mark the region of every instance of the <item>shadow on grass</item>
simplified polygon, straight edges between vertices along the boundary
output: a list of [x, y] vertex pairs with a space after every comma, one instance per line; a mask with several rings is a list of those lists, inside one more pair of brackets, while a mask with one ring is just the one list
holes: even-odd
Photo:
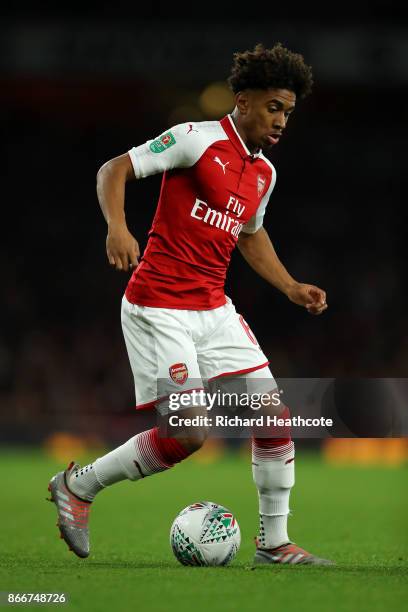
[[373, 576], [408, 576], [408, 565], [403, 566], [402, 564], [393, 566], [375, 565], [356, 565], [338, 564], [331, 566], [325, 566], [279, 565], [260, 565], [250, 568], [254, 571], [270, 571], [275, 572], [288, 571], [333, 574], [363, 574]]
[[103, 560], [79, 559], [72, 555], [60, 560], [30, 555], [23, 558], [18, 555], [3, 555], [0, 564], [0, 568], [7, 571], [24, 568], [32, 569], [38, 573], [46, 574], [56, 572], [66, 572], [67, 567], [83, 571], [87, 568], [94, 571], [119, 570], [170, 570], [180, 572], [191, 570], [198, 571], [218, 571], [236, 573], [244, 571], [265, 572], [277, 573], [290, 571], [291, 572], [317, 574], [337, 574], [362, 575], [384, 577], [408, 577], [408, 564], [401, 561], [398, 565], [365, 564], [347, 564], [339, 563], [334, 566], [268, 565], [255, 565], [240, 563], [234, 563], [230, 566], [224, 567], [194, 567], [184, 566], [173, 560], [163, 561], [137, 559], [133, 560], [117, 559]]
[[173, 563], [175, 562], [145, 561], [141, 560], [129, 561], [122, 561], [119, 560], [115, 561], [90, 561], [86, 562], [86, 566], [95, 569], [130, 569], [134, 570], [147, 569], [183, 569], [183, 566]]
[[225, 572], [240, 571], [249, 571], [253, 569], [251, 565], [237, 564], [225, 567], [203, 566], [205, 567], [191, 566], [186, 566], [174, 561], [150, 561], [146, 560], [122, 561], [116, 560], [118, 561], [90, 561], [86, 562], [86, 566], [92, 567], [92, 569], [99, 569], [103, 570], [110, 569], [129, 569], [133, 570], [150, 569], [174, 570], [183, 572], [191, 570], [196, 571], [221, 571]]
[[86, 565], [94, 569], [128, 569], [132, 570], [151, 569], [158, 569], [184, 571], [192, 569], [196, 571], [215, 571], [232, 572], [249, 571], [276, 572], [289, 571], [314, 573], [337, 574], [343, 573], [350, 574], [362, 574], [374, 576], [408, 576], [408, 566], [400, 564], [391, 566], [377, 565], [354, 565], [340, 564], [333, 566], [293, 566], [261, 565], [255, 566], [248, 564], [236, 564], [226, 567], [198, 567], [184, 566], [173, 561], [153, 561], [145, 560], [123, 561], [118, 560], [112, 561], [104, 561], [86, 561]]

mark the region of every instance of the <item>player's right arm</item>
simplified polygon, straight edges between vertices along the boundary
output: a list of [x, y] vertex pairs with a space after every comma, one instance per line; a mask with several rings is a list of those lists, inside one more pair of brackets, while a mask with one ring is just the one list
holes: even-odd
[[129, 231], [127, 227], [124, 208], [125, 202], [125, 186], [127, 181], [135, 178], [132, 162], [127, 153], [107, 162], [100, 168], [97, 174], [97, 195], [102, 212], [108, 225], [108, 233], [106, 241], [107, 256], [110, 264], [118, 270], [126, 271], [131, 267], [136, 267], [140, 253], [138, 243]]
[[124, 209], [125, 199], [125, 185], [128, 180], [143, 178], [177, 168], [183, 168], [190, 167], [195, 164], [212, 141], [219, 139], [221, 128], [214, 128], [212, 133], [202, 135], [199, 126], [194, 123], [177, 124], [156, 138], [131, 149], [125, 154], [117, 157], [109, 161], [100, 168], [97, 175], [97, 195], [103, 213], [108, 225], [108, 234], [106, 244], [107, 253], [110, 264], [118, 270], [126, 270], [130, 267], [137, 265], [140, 253], [138, 244], [127, 228]]

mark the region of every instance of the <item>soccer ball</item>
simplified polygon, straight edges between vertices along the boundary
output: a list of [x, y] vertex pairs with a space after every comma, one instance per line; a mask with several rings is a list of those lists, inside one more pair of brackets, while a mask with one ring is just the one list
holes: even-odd
[[232, 513], [224, 507], [213, 502], [206, 501], [194, 503], [183, 509], [177, 516], [172, 525], [170, 533], [170, 543], [175, 556], [183, 565], [202, 566], [214, 566], [227, 565], [235, 556], [239, 549], [241, 540], [239, 525]]

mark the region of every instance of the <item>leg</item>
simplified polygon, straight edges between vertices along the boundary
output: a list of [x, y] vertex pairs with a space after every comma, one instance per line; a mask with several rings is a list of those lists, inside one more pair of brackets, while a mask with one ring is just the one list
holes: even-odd
[[[287, 521], [289, 513], [289, 503], [290, 491], [294, 484], [294, 444], [290, 437], [289, 428], [278, 431], [272, 427], [263, 426], [253, 430], [252, 447], [252, 469], [254, 482], [258, 490], [260, 526], [258, 544], [264, 548], [276, 547], [289, 542], [287, 530]], [[289, 413], [282, 404], [275, 406], [271, 399], [270, 404], [266, 405], [269, 396], [276, 392], [276, 383], [269, 368], [265, 367], [247, 374], [234, 377], [221, 379], [222, 391], [228, 392], [229, 387], [241, 388], [241, 393], [255, 398], [261, 395], [267, 400], [262, 402], [262, 407], [258, 410], [245, 409], [245, 417], [262, 417], [265, 423], [267, 416], [279, 416], [287, 419]]]
[[[138, 434], [119, 447], [104, 456], [97, 459], [92, 463], [82, 468], [74, 466], [67, 477], [67, 484], [71, 492], [83, 500], [92, 502], [97, 493], [108, 486], [127, 479], [135, 481], [169, 469], [199, 449], [207, 438], [207, 430], [203, 428], [194, 428], [181, 430], [172, 437], [166, 438], [160, 437], [158, 426]], [[205, 407], [190, 407], [183, 410], [183, 417], [190, 418], [197, 416], [205, 416], [206, 411]]]
[[[256, 563], [270, 563], [283, 562], [317, 564], [325, 564], [329, 563], [310, 554], [289, 542], [287, 531], [287, 520], [289, 512], [289, 500], [291, 488], [294, 484], [294, 445], [290, 438], [290, 431], [268, 436], [263, 432], [253, 438], [253, 476], [259, 494], [260, 535], [255, 559]], [[224, 385], [229, 379], [245, 378], [244, 386], [246, 394], [267, 393], [273, 395], [276, 390], [276, 383], [267, 365], [267, 360], [249, 326], [235, 310], [229, 299], [226, 306], [213, 313], [214, 325], [207, 337], [199, 344], [197, 350], [201, 371], [204, 378]], [[268, 412], [272, 416], [282, 414], [283, 405], [276, 407], [272, 396]]]
[[[288, 536], [287, 525], [290, 493], [295, 481], [295, 457], [294, 444], [291, 439], [289, 427], [275, 430], [264, 427], [259, 431], [255, 432], [252, 443], [252, 460], [253, 478], [258, 490], [260, 526], [259, 536], [256, 540], [257, 550], [255, 554], [255, 563], [259, 564], [272, 563], [315, 565], [331, 565], [332, 562], [315, 556], [290, 541]], [[262, 417], [278, 415], [285, 419], [290, 418], [290, 411], [283, 403], [275, 407], [272, 402], [274, 389], [271, 393], [271, 406], [266, 405], [262, 410]], [[262, 378], [262, 371], [250, 374], [249, 388], [258, 376]], [[268, 374], [261, 382], [268, 379]]]
[[[185, 432], [170, 438], [159, 437], [158, 427], [135, 436], [113, 451], [82, 468], [72, 462], [66, 471], [57, 473], [48, 484], [52, 500], [57, 506], [59, 527], [61, 536], [78, 556], [85, 557], [89, 556], [89, 542], [88, 521], [90, 505], [96, 494], [106, 487], [126, 479], [137, 480], [168, 469], [188, 456], [200, 447], [206, 436], [206, 431]], [[122, 326], [135, 383], [138, 404], [154, 406], [160, 403], [160, 399], [172, 392], [187, 392], [202, 385], [194, 344], [188, 331], [188, 322], [183, 320], [183, 312], [141, 307], [130, 304], [125, 298], [122, 303]], [[189, 407], [195, 417], [200, 411], [205, 412], [205, 407]]]
[[295, 481], [294, 474], [294, 445], [290, 438], [254, 438], [252, 442], [252, 466], [253, 478], [258, 491], [259, 503], [260, 531], [258, 541], [258, 547], [267, 549], [277, 547], [288, 543], [287, 523], [289, 512], [289, 501], [290, 493]]
[[[156, 427], [130, 438], [126, 443], [90, 464], [82, 468], [72, 462], [65, 472], [60, 472], [52, 478], [48, 487], [51, 494], [50, 500], [56, 503], [58, 511], [58, 522], [61, 538], [65, 540], [71, 550], [81, 557], [87, 557], [90, 551], [88, 522], [90, 506], [96, 494], [108, 486], [127, 479], [135, 481], [171, 468], [200, 448], [206, 437], [206, 429], [194, 430], [194, 434], [183, 433], [181, 438], [160, 438], [158, 428]], [[186, 418], [206, 413], [204, 407], [187, 409], [185, 413]]]

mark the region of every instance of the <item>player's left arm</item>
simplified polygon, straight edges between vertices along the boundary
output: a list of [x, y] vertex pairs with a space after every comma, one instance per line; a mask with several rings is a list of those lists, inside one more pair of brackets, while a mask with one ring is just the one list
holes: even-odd
[[238, 247], [245, 260], [259, 275], [272, 285], [284, 293], [293, 302], [306, 308], [309, 313], [317, 315], [327, 309], [326, 295], [325, 291], [313, 285], [306, 284], [297, 282], [288, 272], [279, 259], [267, 232], [263, 226], [253, 233], [249, 233], [241, 232], [238, 240]]

